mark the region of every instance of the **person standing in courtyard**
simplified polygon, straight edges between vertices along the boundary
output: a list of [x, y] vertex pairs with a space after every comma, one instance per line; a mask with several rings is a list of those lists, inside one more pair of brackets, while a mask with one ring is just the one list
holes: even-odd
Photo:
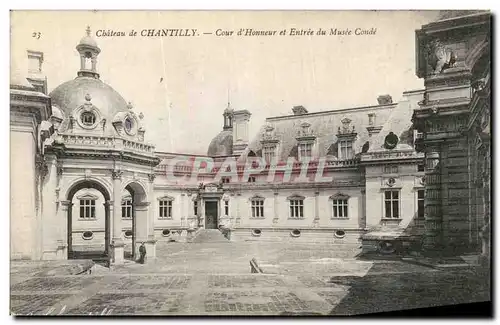
[[140, 257], [138, 262], [141, 264], [144, 264], [146, 255], [146, 249], [144, 243], [145, 242], [141, 242], [141, 244], [139, 248]]

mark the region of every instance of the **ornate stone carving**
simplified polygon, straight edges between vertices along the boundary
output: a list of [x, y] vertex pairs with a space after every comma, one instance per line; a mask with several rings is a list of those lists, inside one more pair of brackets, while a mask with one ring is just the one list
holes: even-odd
[[41, 177], [44, 178], [48, 173], [48, 167], [46, 162], [43, 156], [38, 154], [35, 157], [35, 165], [38, 172]]
[[114, 169], [116, 170], [112, 170], [112, 178], [115, 179], [119, 179], [121, 180], [123, 173], [123, 171], [118, 169]]
[[426, 49], [426, 54], [427, 62], [432, 69], [429, 74], [439, 74], [445, 70], [454, 66], [456, 62], [457, 58], [455, 53], [450, 48], [445, 47], [439, 40], [435, 39], [427, 44]]
[[156, 174], [152, 173], [150, 173], [149, 175], [148, 173], [148, 178], [150, 182], [154, 182], [155, 178], [156, 178]]

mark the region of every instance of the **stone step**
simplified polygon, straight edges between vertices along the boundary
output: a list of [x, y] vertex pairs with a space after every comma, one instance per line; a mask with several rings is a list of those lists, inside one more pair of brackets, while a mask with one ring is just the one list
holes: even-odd
[[195, 243], [202, 243], [229, 242], [226, 238], [222, 233], [222, 232], [217, 229], [202, 229], [198, 234], [193, 240], [192, 242]]

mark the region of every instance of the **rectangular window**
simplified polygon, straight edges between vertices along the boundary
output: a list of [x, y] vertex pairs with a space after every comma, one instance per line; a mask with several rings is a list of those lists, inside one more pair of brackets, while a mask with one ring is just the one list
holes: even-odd
[[253, 199], [251, 202], [252, 217], [255, 218], [264, 218], [264, 200], [262, 199]]
[[333, 218], [348, 218], [348, 200], [346, 199], [337, 199], [333, 200]]
[[267, 163], [269, 163], [274, 159], [275, 153], [275, 147], [273, 146], [266, 146], [263, 148], [264, 158]]
[[195, 216], [199, 215], [198, 214], [198, 201], [194, 201], [193, 203], [193, 207], [194, 211], [193, 211]]
[[122, 218], [127, 219], [133, 218], [132, 217], [132, 200], [123, 200], [122, 203]]
[[95, 219], [95, 200], [89, 199], [83, 199], [85, 200], [80, 200], [80, 218], [89, 219]]
[[312, 144], [310, 143], [304, 143], [300, 144], [300, 158], [309, 157], [313, 156], [312, 155]]
[[162, 218], [171, 219], [172, 217], [172, 201], [170, 200], [163, 200], [159, 201], [159, 217]]
[[387, 190], [389, 191], [385, 191], [384, 195], [385, 209], [385, 218], [392, 219], [397, 219], [400, 217], [399, 208], [399, 190]]
[[229, 201], [224, 201], [224, 203], [225, 215], [228, 216], [229, 214]]
[[383, 168], [383, 173], [386, 174], [397, 174], [399, 170], [397, 165], [384, 165]]
[[423, 164], [418, 164], [417, 167], [417, 171], [420, 172], [424, 172], [425, 170], [425, 165]]
[[303, 206], [304, 206], [303, 200], [297, 200], [293, 199], [295, 200], [290, 200], [290, 217], [293, 218], [303, 218], [304, 216]]
[[222, 177], [221, 180], [221, 182], [225, 184], [230, 182], [230, 177]]
[[256, 177], [254, 176], [250, 176], [248, 180], [249, 183], [255, 183], [256, 181]]
[[352, 145], [352, 140], [342, 140], [341, 139], [339, 149], [340, 147], [340, 155], [341, 159], [351, 159], [354, 157], [354, 153]]
[[425, 196], [425, 190], [418, 190], [417, 195], [417, 209], [418, 207], [417, 213], [417, 217], [420, 219], [424, 219], [425, 206], [424, 202]]

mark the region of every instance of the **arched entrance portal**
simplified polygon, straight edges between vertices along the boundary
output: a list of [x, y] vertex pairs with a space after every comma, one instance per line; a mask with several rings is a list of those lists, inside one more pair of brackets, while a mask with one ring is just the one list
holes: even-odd
[[131, 182], [124, 188], [129, 192], [132, 199], [132, 214], [131, 237], [126, 235], [126, 245], [125, 258], [137, 260], [139, 256], [138, 250], [142, 242], [147, 242], [148, 228], [148, 219], [149, 203], [147, 199], [146, 191], [142, 185], [136, 182]]
[[[68, 259], [80, 259], [84, 258], [96, 260], [109, 260], [110, 254], [110, 234], [111, 230], [110, 219], [110, 194], [106, 188], [98, 182], [93, 180], [84, 180], [73, 185], [69, 191], [67, 197], [69, 204], [67, 211], [67, 227]], [[95, 195], [95, 192], [102, 195], [103, 200], [101, 200], [99, 195]], [[75, 197], [78, 192], [80, 194]]]

